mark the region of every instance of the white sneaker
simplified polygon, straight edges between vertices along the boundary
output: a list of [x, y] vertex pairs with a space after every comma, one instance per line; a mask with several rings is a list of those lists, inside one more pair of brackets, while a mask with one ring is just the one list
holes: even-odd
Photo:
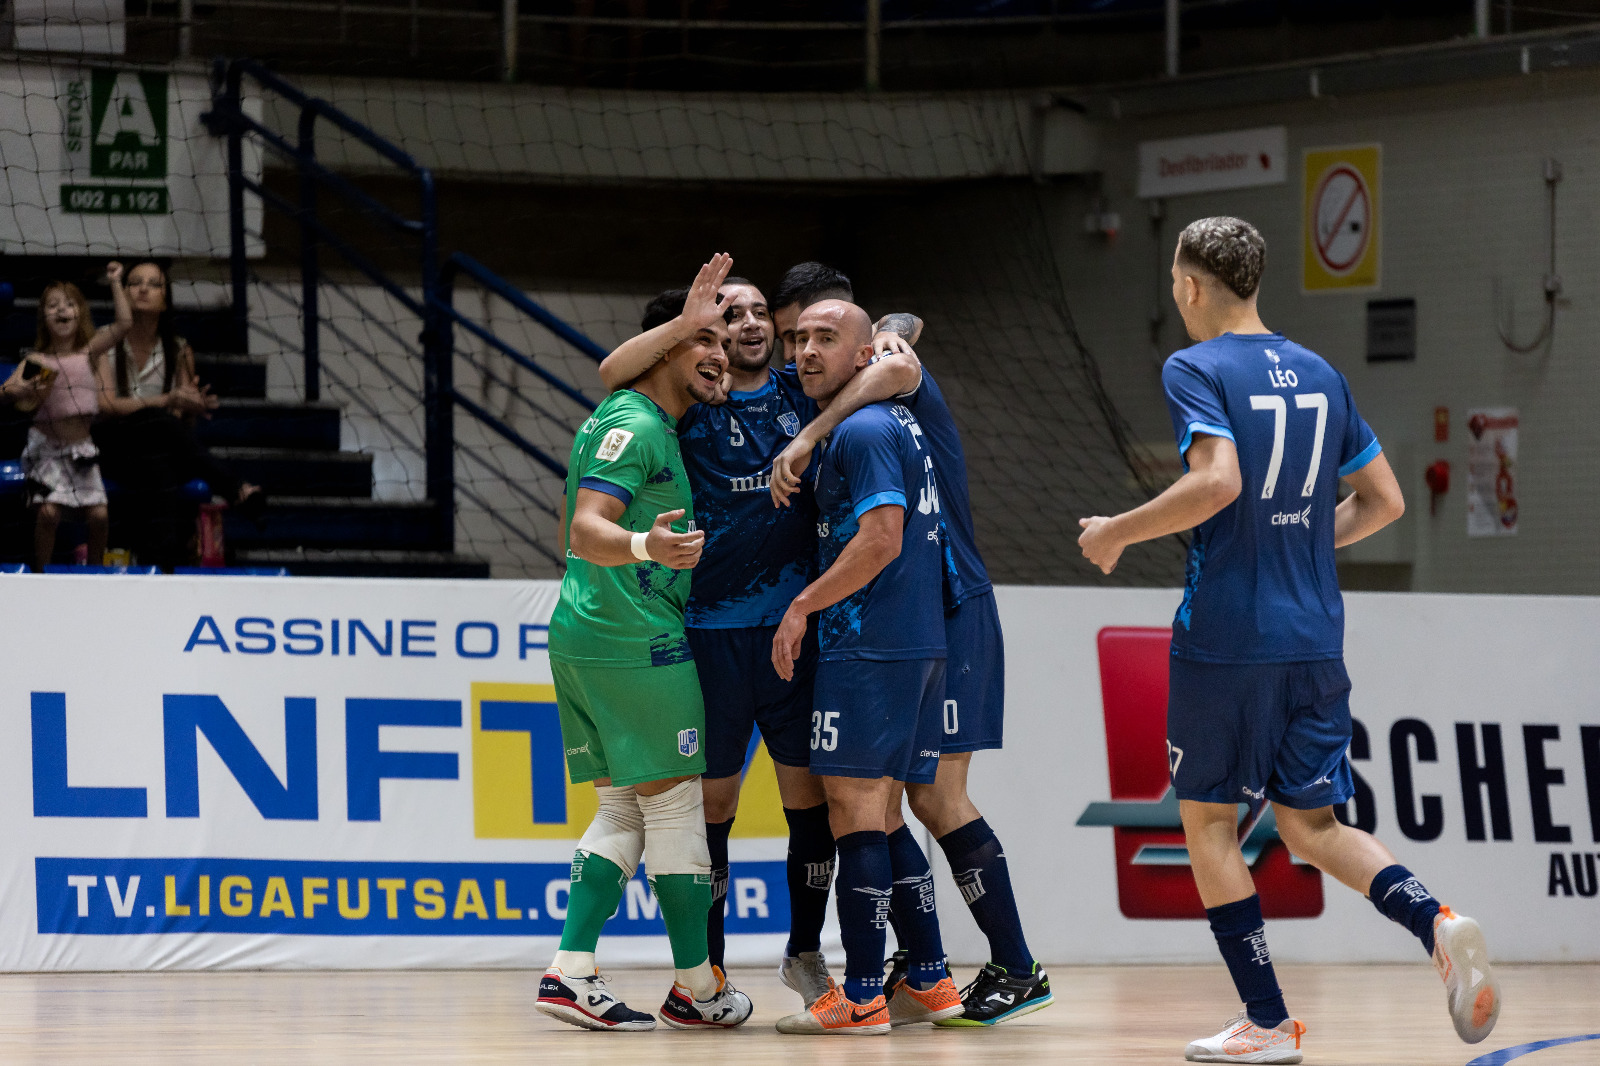
[[535, 1005], [541, 1012], [568, 1024], [592, 1030], [646, 1031], [655, 1029], [655, 1020], [650, 1015], [631, 1010], [610, 992], [603, 977], [598, 974], [579, 977], [567, 977], [559, 968], [551, 967], [540, 982], [538, 998]]
[[1433, 962], [1446, 987], [1448, 1007], [1458, 1036], [1466, 1043], [1475, 1044], [1485, 1039], [1495, 1027], [1501, 1006], [1500, 988], [1490, 963], [1485, 939], [1480, 927], [1473, 919], [1456, 915], [1447, 907], [1443, 907], [1434, 924], [1435, 944]]
[[823, 952], [802, 952], [796, 957], [785, 956], [782, 961], [779, 975], [782, 983], [801, 996], [804, 1007], [808, 1009], [828, 992], [832, 983]]
[[754, 1009], [749, 997], [734, 987], [720, 968], [713, 966], [712, 970], [719, 981], [717, 991], [707, 1000], [695, 1000], [689, 990], [675, 981], [660, 1011], [660, 1019], [670, 1027], [678, 1029], [726, 1029], [738, 1026], [748, 1020]]
[[1220, 1033], [1210, 1038], [1190, 1043], [1185, 1052], [1186, 1060], [1195, 1062], [1230, 1063], [1296, 1064], [1302, 1062], [1300, 1039], [1307, 1029], [1297, 1019], [1288, 1019], [1275, 1029], [1264, 1028], [1253, 1023], [1244, 1011], [1227, 1023]]

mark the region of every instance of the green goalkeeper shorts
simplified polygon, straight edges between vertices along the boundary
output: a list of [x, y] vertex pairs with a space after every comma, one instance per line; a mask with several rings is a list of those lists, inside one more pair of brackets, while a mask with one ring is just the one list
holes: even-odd
[[664, 666], [600, 668], [555, 661], [551, 664], [569, 775], [574, 784], [608, 777], [616, 787], [655, 780], [703, 774], [706, 766], [703, 750], [705, 712], [696, 665], [691, 661]]

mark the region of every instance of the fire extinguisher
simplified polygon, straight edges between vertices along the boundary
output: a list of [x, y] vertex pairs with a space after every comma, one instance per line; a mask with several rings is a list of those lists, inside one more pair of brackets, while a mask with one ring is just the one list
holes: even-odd
[[1437, 460], [1425, 470], [1425, 481], [1430, 491], [1430, 514], [1437, 514], [1437, 504], [1440, 497], [1448, 492], [1450, 481], [1450, 463], [1445, 460]]

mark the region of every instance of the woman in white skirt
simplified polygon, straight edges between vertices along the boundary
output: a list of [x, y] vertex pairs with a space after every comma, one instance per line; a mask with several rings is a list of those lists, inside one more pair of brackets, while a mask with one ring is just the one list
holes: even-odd
[[36, 508], [34, 549], [36, 569], [40, 571], [50, 562], [63, 509], [82, 510], [88, 531], [88, 561], [97, 566], [103, 561], [108, 529], [107, 498], [97, 462], [98, 452], [89, 432], [98, 408], [97, 366], [103, 355], [121, 340], [132, 324], [131, 309], [121, 283], [122, 265], [112, 261], [106, 270], [115, 308], [115, 322], [96, 331], [92, 324], [88, 302], [75, 284], [53, 281], [41, 294], [35, 350], [27, 355], [0, 389], [4, 397], [22, 410], [36, 409], [21, 461], [30, 505]]

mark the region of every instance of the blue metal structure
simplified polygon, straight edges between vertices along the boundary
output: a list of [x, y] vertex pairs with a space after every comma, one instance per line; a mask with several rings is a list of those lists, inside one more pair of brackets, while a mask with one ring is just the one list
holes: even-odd
[[[607, 350], [480, 263], [460, 251], [443, 259], [439, 246], [437, 195], [433, 174], [404, 151], [327, 102], [308, 95], [253, 60], [217, 60], [213, 74], [213, 109], [204, 117], [211, 132], [226, 138], [229, 171], [232, 311], [241, 336], [250, 329], [245, 195], [255, 195], [264, 208], [292, 219], [300, 232], [300, 336], [305, 401], [320, 400], [322, 388], [321, 336], [324, 327], [348, 344], [352, 354], [364, 355], [401, 390], [412, 390], [323, 314], [319, 301], [326, 279], [321, 264], [323, 252], [334, 255], [421, 320], [422, 397], [427, 498], [434, 509], [434, 546], [454, 549], [457, 491], [481, 506], [506, 529], [556, 563], [554, 555], [455, 480], [455, 411], [458, 407], [560, 480], [566, 477], [565, 463], [455, 387], [455, 330], [457, 326], [529, 372], [573, 407], [566, 417], [511, 389], [511, 394], [541, 417], [570, 432], [573, 416], [593, 410], [596, 402], [483, 324], [456, 309], [454, 297], [457, 278], [467, 278], [502, 299], [576, 351], [598, 363]], [[414, 215], [402, 215], [317, 159], [317, 131], [324, 124], [367, 147], [415, 184], [417, 208]], [[330, 200], [354, 209], [382, 230], [414, 242], [421, 293], [401, 285], [331, 224], [323, 205]], [[272, 153], [296, 172], [298, 197], [295, 203], [244, 173], [244, 145], [249, 141]], [[246, 91], [276, 96], [299, 111], [294, 141], [245, 112]], [[513, 482], [507, 489], [548, 514], [552, 507]], [[389, 331], [404, 350], [410, 345]]]

